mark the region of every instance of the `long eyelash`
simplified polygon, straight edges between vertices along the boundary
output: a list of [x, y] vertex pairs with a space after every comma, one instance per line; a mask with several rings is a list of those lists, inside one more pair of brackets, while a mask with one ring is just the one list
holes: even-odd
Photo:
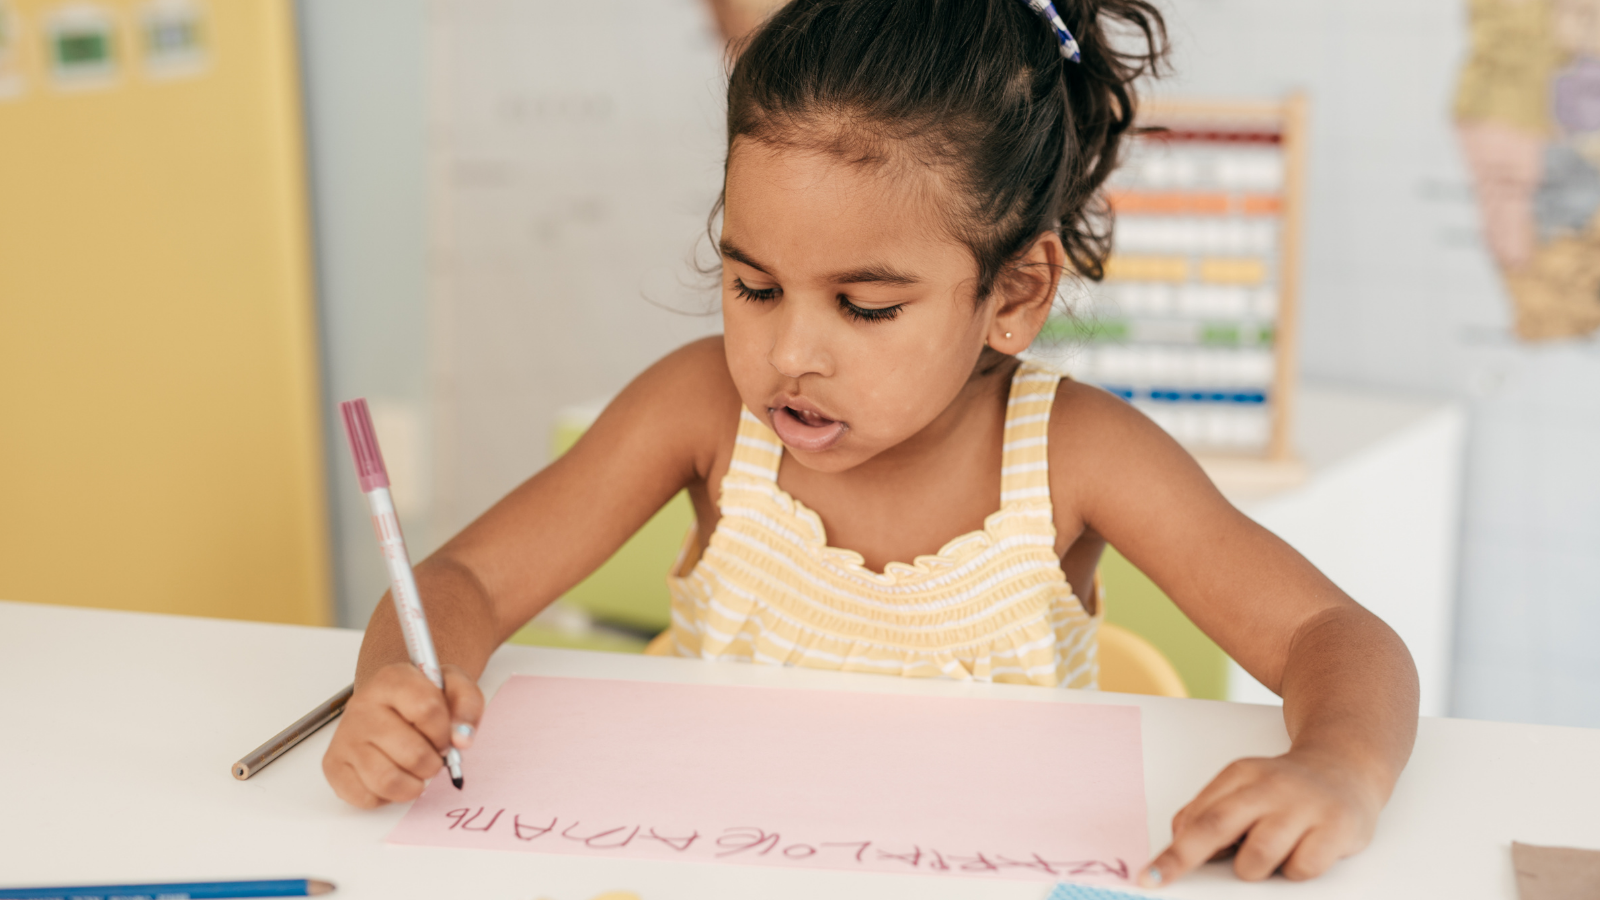
[[[845, 295], [839, 294], [838, 299], [841, 309], [854, 320], [865, 322], [880, 322], [893, 320], [900, 312], [902, 305], [897, 305], [881, 308], [866, 308], [855, 305]], [[741, 279], [735, 277], [733, 286], [736, 294], [746, 300], [758, 302], [767, 302], [777, 299], [782, 290], [777, 287], [758, 289], [749, 288]]]
[[734, 291], [741, 297], [747, 300], [765, 302], [776, 299], [780, 293], [780, 289], [776, 287], [761, 289], [753, 289], [744, 284], [737, 276], [734, 280]]
[[877, 322], [890, 321], [897, 317], [902, 308], [903, 304], [880, 308], [864, 308], [853, 304], [845, 295], [839, 294], [838, 299], [841, 309], [852, 318], [858, 321], [869, 322]]

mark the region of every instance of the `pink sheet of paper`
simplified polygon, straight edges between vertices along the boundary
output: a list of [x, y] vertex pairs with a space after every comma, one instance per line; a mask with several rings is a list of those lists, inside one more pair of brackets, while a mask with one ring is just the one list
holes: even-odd
[[1024, 879], [1125, 882], [1146, 859], [1148, 848], [1138, 707], [521, 676], [502, 686], [487, 708], [475, 746], [464, 755], [465, 789], [457, 792], [441, 772], [389, 836], [390, 843], [587, 855]]

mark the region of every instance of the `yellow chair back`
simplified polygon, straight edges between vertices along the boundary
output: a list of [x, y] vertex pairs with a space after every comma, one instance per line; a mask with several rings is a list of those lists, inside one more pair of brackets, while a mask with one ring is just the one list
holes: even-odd
[[1131, 631], [1103, 620], [1099, 627], [1099, 687], [1106, 691], [1186, 698], [1189, 694], [1182, 679], [1172, 664], [1153, 644]]

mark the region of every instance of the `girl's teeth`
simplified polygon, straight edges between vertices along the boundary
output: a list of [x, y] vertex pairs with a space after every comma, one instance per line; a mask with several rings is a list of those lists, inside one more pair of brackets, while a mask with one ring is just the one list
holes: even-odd
[[831, 424], [835, 421], [818, 414], [808, 411], [796, 409], [792, 407], [784, 407], [787, 412], [800, 423], [809, 427], [816, 427]]

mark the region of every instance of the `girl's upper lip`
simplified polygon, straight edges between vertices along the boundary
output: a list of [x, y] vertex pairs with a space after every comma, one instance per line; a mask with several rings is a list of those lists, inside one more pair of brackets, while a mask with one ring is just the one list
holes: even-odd
[[789, 408], [833, 421], [839, 420], [830, 415], [815, 404], [801, 397], [792, 395], [780, 395], [772, 401], [770, 408], [776, 410]]

